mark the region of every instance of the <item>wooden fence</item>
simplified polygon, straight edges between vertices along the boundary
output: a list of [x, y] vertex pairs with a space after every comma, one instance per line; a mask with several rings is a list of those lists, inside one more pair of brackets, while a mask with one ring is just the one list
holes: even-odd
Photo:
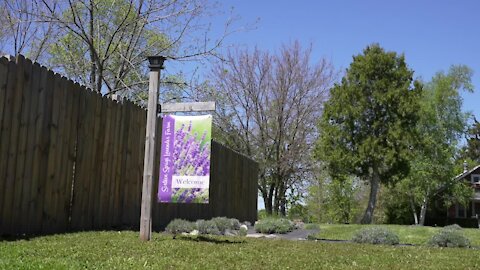
[[[15, 59], [0, 58], [0, 234], [46, 234], [70, 231], [118, 228], [139, 229], [139, 224], [143, 169], [146, 117], [145, 110], [128, 101], [118, 102], [102, 96], [20, 56]], [[212, 142], [211, 178], [210, 183], [210, 205], [190, 204], [153, 204], [153, 229], [162, 229], [172, 218], [205, 219], [217, 216], [235, 217], [242, 221], [255, 221], [257, 216], [257, 181], [258, 167], [257, 163], [217, 143]], [[157, 157], [159, 156], [161, 143], [157, 143]]]

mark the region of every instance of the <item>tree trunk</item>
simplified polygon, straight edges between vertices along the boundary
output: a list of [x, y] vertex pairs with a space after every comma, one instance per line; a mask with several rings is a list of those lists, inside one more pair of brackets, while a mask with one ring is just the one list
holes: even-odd
[[270, 216], [272, 209], [271, 203], [268, 203], [269, 199], [268, 194], [262, 192], [262, 195], [264, 202], [265, 209], [268, 215], [269, 214]]
[[277, 217], [279, 214], [280, 203], [279, 192], [280, 187], [277, 185], [276, 184], [274, 191], [274, 197], [273, 212]]
[[96, 87], [96, 74], [97, 70], [95, 53], [94, 40], [94, 15], [93, 13], [94, 5], [93, 1], [90, 1], [89, 14], [89, 49], [91, 65], [90, 68], [90, 85], [91, 89], [95, 91], [99, 91]]
[[411, 209], [413, 214], [415, 225], [418, 225], [419, 224], [418, 217], [413, 200], [411, 196], [409, 196], [409, 200]]
[[428, 202], [427, 197], [424, 197], [421, 207], [420, 214], [420, 218], [419, 225], [424, 226], [425, 222], [426, 212], [428, 204]]
[[366, 210], [362, 219], [361, 218], [361, 223], [364, 224], [371, 224], [373, 219], [373, 216], [376, 204], [378, 190], [380, 185], [380, 179], [376, 168], [374, 168], [370, 182], [370, 190], [369, 201]]
[[343, 208], [342, 215], [342, 221], [344, 224], [348, 224], [350, 220], [350, 214], [351, 210], [350, 203], [346, 203], [348, 204], [344, 204], [342, 208]]
[[101, 92], [101, 91], [103, 80], [103, 67], [102, 65], [98, 65], [97, 72], [96, 85], [96, 89], [100, 94]]
[[280, 216], [286, 216], [286, 194], [285, 196], [286, 191], [285, 184], [281, 181], [281, 177], [278, 177], [277, 182], [276, 180], [277, 185], [275, 185], [274, 197], [273, 212], [275, 215]]
[[287, 202], [286, 197], [286, 189], [284, 184], [282, 184], [281, 193], [279, 196], [280, 196], [280, 214], [285, 217], [286, 215], [286, 206]]
[[264, 202], [266, 211], [268, 215], [272, 215], [273, 211], [273, 201], [274, 189], [274, 185], [271, 185], [269, 190], [267, 194], [264, 195]]

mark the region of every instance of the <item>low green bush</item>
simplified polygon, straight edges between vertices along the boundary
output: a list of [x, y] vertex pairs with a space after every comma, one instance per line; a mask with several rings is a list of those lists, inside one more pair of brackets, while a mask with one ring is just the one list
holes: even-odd
[[226, 234], [224, 233], [228, 230], [232, 231], [236, 231], [240, 229], [240, 222], [236, 219], [232, 218], [232, 219], [225, 217], [216, 217], [211, 219], [214, 222], [221, 233], [222, 234]]
[[293, 222], [289, 221], [288, 219], [280, 218], [265, 218], [265, 219], [257, 221], [254, 226], [255, 231], [259, 232], [260, 233], [278, 233], [283, 234], [291, 231], [295, 228]]
[[239, 230], [241, 225], [240, 221], [238, 219], [232, 218], [230, 220], [230, 225], [231, 225], [230, 229], [233, 230]]
[[387, 245], [395, 245], [399, 243], [399, 238], [396, 234], [385, 228], [379, 227], [370, 227], [357, 231], [353, 237], [351, 241], [358, 243], [380, 244]]
[[430, 246], [445, 247], [470, 247], [470, 240], [463, 234], [461, 226], [453, 225], [447, 226], [439, 230], [436, 234], [432, 236], [428, 243]]
[[196, 229], [196, 226], [194, 222], [186, 221], [188, 220], [178, 219], [173, 219], [167, 226], [165, 230], [167, 232], [173, 234], [188, 233]]
[[222, 234], [222, 233], [217, 226], [216, 222], [212, 220], [199, 220], [196, 222], [197, 230], [198, 230], [200, 234], [220, 235]]
[[248, 231], [247, 227], [244, 225], [239, 228], [239, 234], [237, 235], [242, 236], [246, 236]]
[[212, 218], [211, 221], [214, 222], [221, 234], [224, 234], [227, 229], [230, 230], [232, 230], [232, 224], [231, 220], [225, 217], [214, 217], [216, 218]]
[[453, 225], [449, 225], [442, 228], [442, 230], [462, 230], [462, 227], [457, 224], [451, 224]]

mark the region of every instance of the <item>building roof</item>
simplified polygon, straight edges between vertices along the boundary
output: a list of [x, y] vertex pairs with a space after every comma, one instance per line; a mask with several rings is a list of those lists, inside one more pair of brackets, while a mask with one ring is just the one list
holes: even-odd
[[440, 187], [439, 187], [435, 193], [436, 194], [443, 192], [449, 185], [457, 182], [463, 179], [472, 173], [476, 170], [480, 168], [480, 164], [471, 169], [464, 172], [460, 174], [453, 178], [451, 182], [447, 183]]
[[480, 168], [480, 165], [478, 165], [474, 167], [473, 168], [462, 173], [458, 175], [453, 179], [455, 180], [459, 180], [466, 177], [467, 176], [472, 173], [479, 168]]

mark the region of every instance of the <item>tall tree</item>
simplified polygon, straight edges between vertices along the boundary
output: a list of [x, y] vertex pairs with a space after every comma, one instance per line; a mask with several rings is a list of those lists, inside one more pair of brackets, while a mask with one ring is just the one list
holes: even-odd
[[429, 83], [425, 84], [419, 106], [420, 116], [417, 126], [419, 143], [411, 150], [414, 154], [410, 162], [412, 169], [408, 176], [398, 188], [397, 191], [403, 191], [408, 197], [415, 223], [424, 226], [428, 204], [434, 196], [449, 195], [443, 199], [455, 198], [461, 202], [469, 200], [471, 196], [471, 189], [460, 184], [454, 183], [454, 176], [462, 172], [455, 170], [455, 157], [458, 151], [459, 141], [465, 133], [469, 114], [462, 111], [462, 102], [461, 91], [474, 91], [471, 82], [472, 70], [465, 66], [452, 66], [447, 74], [440, 72], [435, 75]]
[[252, 157], [260, 163], [259, 190], [264, 200], [267, 212], [285, 215], [287, 203], [287, 191], [302, 184], [310, 172], [310, 153], [316, 134], [315, 122], [321, 114], [322, 105], [335, 78], [333, 66], [325, 58], [315, 63], [311, 63], [311, 46], [305, 50], [296, 42], [290, 45], [283, 46], [276, 55], [256, 49], [252, 51], [240, 50], [227, 54], [226, 59], [215, 65], [212, 71], [209, 86], [203, 88], [203, 95], [217, 101], [217, 110], [214, 120], [219, 128], [215, 137], [240, 152]]
[[393, 52], [387, 52], [378, 45], [374, 44], [367, 47], [362, 54], [353, 57], [353, 61], [347, 71], [341, 82], [333, 87], [329, 100], [325, 105], [324, 113], [319, 123], [320, 135], [316, 149], [316, 157], [325, 163], [332, 177], [344, 175], [354, 175], [367, 182], [370, 186], [369, 201], [361, 223], [371, 223], [375, 208], [380, 183], [392, 183], [401, 176], [407, 174], [409, 168], [408, 158], [409, 148], [412, 144], [417, 119], [418, 97], [421, 90], [419, 84], [412, 79], [413, 71], [407, 67], [404, 56]]

